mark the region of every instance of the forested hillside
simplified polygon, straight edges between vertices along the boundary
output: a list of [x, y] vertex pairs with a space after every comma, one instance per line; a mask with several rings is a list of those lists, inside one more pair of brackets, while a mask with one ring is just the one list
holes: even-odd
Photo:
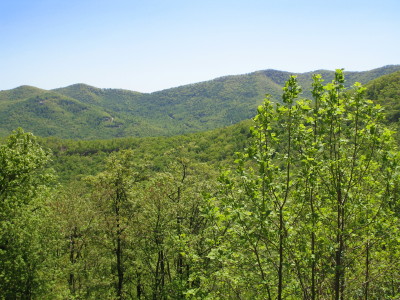
[[[130, 137], [102, 140], [65, 140], [58, 137], [36, 137], [19, 129], [0, 143], [0, 299], [334, 299], [400, 299], [400, 205], [398, 193], [400, 182], [400, 154], [394, 132], [388, 128], [395, 128], [400, 86], [398, 72], [370, 81], [365, 90], [360, 84], [347, 88], [349, 81], [368, 75], [359, 73], [347, 74], [352, 80], [345, 81], [343, 72], [339, 70], [332, 77], [310, 76], [308, 80], [274, 71], [265, 71], [276, 88], [276, 95], [254, 101], [261, 104], [253, 111], [254, 119], [210, 131], [165, 137]], [[70, 116], [78, 124], [80, 119], [114, 118], [117, 110], [125, 111], [130, 99], [144, 95], [127, 91], [119, 91], [117, 109], [108, 115], [98, 107], [111, 107], [117, 98], [106, 104], [115, 91], [76, 85], [61, 90], [49, 91], [26, 87], [0, 93], [0, 104], [10, 112], [18, 105], [29, 108], [31, 117], [42, 114], [66, 127], [74, 125], [60, 116]], [[180, 88], [201, 95], [212, 88], [200, 89], [204, 85], [219, 86], [209, 82]], [[237, 77], [220, 78], [221, 90], [209, 93], [220, 96]], [[165, 101], [175, 93], [173, 89], [158, 93]], [[389, 116], [385, 121], [383, 107], [388, 106]], [[170, 106], [178, 107], [185, 97]], [[246, 76], [265, 76], [260, 72]], [[41, 101], [48, 104], [41, 111]], [[253, 89], [263, 90], [261, 83]], [[307, 100], [307, 88], [312, 90]]]
[[[192, 159], [213, 164], [218, 164], [222, 162], [228, 163], [234, 160], [234, 153], [243, 149], [246, 145], [250, 132], [251, 120], [247, 120], [237, 124], [215, 130], [192, 134], [169, 137], [157, 137], [141, 138], [131, 137], [103, 140], [94, 140], [90, 141], [80, 140], [64, 140], [56, 137], [41, 139], [41, 144], [45, 147], [51, 149], [54, 155], [53, 162], [62, 182], [92, 174], [101, 169], [104, 164], [104, 160], [110, 153], [125, 149], [131, 149], [140, 157], [146, 156], [156, 162], [164, 160], [162, 153], [181, 146], [193, 148], [190, 154]], [[366, 86], [366, 98], [370, 99], [383, 106], [385, 110], [386, 124], [397, 128], [398, 118], [400, 114], [400, 86], [399, 71], [370, 81]], [[303, 94], [307, 93], [303, 89]]]
[[394, 73], [383, 76], [369, 82], [367, 86], [367, 92], [366, 96], [367, 98], [375, 101], [385, 107], [386, 114], [388, 122], [398, 122], [400, 117], [400, 72], [394, 72]]
[[186, 155], [188, 159], [201, 163], [205, 163], [213, 166], [216, 170], [220, 167], [230, 165], [234, 158], [234, 154], [244, 148], [250, 135], [251, 120], [247, 120], [236, 124], [223, 128], [205, 132], [171, 137], [157, 137], [137, 138], [133, 137], [103, 140], [83, 141], [71, 140], [67, 140], [56, 138], [40, 138], [39, 143], [45, 148], [50, 148], [53, 154], [52, 166], [57, 172], [59, 180], [63, 183], [67, 183], [71, 181], [79, 180], [86, 176], [95, 174], [105, 168], [105, 161], [111, 153], [126, 150], [132, 150], [137, 159], [146, 159], [152, 162], [151, 167], [155, 172], [167, 168], [169, 157], [165, 154], [179, 148], [183, 148], [187, 150]]
[[[291, 73], [273, 70], [267, 70], [236, 76], [227, 76], [204, 82], [169, 89], [149, 94], [115, 89], [101, 89], [82, 84], [78, 84], [49, 91], [26, 86], [7, 91], [0, 91], [0, 136], [6, 136], [14, 129], [20, 126], [36, 135], [78, 139], [96, 139], [122, 137], [169, 136], [210, 130], [233, 124], [253, 117], [257, 106], [261, 104], [265, 94], [271, 94], [273, 100], [279, 102], [282, 86]], [[363, 72], [347, 72], [345, 85], [349, 86], [358, 81], [364, 84], [380, 76], [400, 70], [400, 66], [388, 66], [377, 69]], [[308, 73], [297, 74], [299, 83], [303, 86], [304, 97], [310, 97], [312, 71]], [[332, 81], [334, 71], [314, 71], [322, 74], [327, 81]]]

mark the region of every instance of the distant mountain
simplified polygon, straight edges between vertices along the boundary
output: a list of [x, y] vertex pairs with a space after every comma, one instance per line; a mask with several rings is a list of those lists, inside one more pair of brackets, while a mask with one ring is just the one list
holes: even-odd
[[[81, 101], [59, 94], [49, 91], [40, 90], [33, 94], [29, 97], [22, 99], [15, 98], [14, 100], [2, 101], [0, 104], [0, 124], [1, 132], [6, 133], [19, 126], [40, 136], [57, 136], [64, 137], [85, 138], [89, 135], [95, 135], [100, 125], [105, 124], [113, 118], [101, 108], [83, 103]], [[23, 88], [19, 88], [23, 94], [24, 92]]]
[[[7, 135], [13, 129], [19, 126], [40, 136], [55, 136], [63, 138], [86, 139], [94, 139], [133, 136], [168, 136], [208, 130], [236, 123], [254, 116], [257, 106], [262, 103], [266, 93], [271, 94], [274, 101], [280, 101], [282, 86], [292, 73], [274, 70], [265, 70], [242, 75], [226, 76], [212, 80], [164, 90], [148, 94], [119, 89], [102, 89], [82, 84], [77, 84], [49, 91], [29, 86], [22, 86], [12, 90], [0, 91], [0, 136]], [[364, 72], [346, 72], [347, 86], [357, 81], [365, 84], [378, 77], [400, 71], [400, 65], [384, 67]], [[321, 73], [326, 81], [331, 81], [334, 75], [333, 71], [320, 70], [318, 71], [296, 74], [306, 97], [310, 96], [312, 74]]]

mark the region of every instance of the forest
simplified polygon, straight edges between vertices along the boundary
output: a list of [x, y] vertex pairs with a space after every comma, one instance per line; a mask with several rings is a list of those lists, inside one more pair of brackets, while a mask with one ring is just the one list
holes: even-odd
[[[62, 88], [46, 90], [30, 86], [21, 86], [11, 90], [0, 91], [0, 136], [5, 136], [19, 127], [38, 136], [85, 140], [106, 139], [128, 137], [142, 137], [173, 136], [206, 131], [231, 125], [254, 117], [257, 107], [261, 105], [265, 94], [269, 94], [275, 102], [280, 102], [282, 88], [290, 73], [276, 70], [265, 70], [247, 74], [223, 77], [203, 82], [181, 86], [147, 94], [121, 89], [102, 89], [84, 84], [76, 84]], [[357, 72], [346, 72], [345, 86], [349, 87], [356, 82], [366, 84], [377, 78], [400, 71], [400, 65], [391, 65], [367, 71]], [[304, 97], [311, 97], [312, 73], [297, 73], [297, 78], [303, 89]], [[334, 78], [334, 71], [321, 70], [320, 74], [329, 82]]]
[[[354, 81], [349, 87], [343, 70], [339, 69], [325, 80], [321, 74], [310, 74], [309, 84], [304, 84], [299, 76], [286, 74], [279, 100], [268, 94], [254, 112], [255, 117], [230, 126], [184, 135], [116, 138], [105, 140], [74, 140], [51, 136], [41, 137], [19, 128], [0, 142], [0, 299], [268, 299], [400, 299], [400, 156], [397, 130], [399, 119], [400, 71], [377, 78], [364, 85]], [[90, 111], [90, 107], [70, 99], [69, 109]]]

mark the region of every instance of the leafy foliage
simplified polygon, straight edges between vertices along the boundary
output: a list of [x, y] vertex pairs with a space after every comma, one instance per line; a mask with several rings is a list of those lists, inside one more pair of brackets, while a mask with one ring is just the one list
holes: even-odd
[[[398, 261], [400, 254], [399, 155], [392, 131], [385, 127], [382, 109], [386, 101], [394, 105], [397, 98], [397, 73], [371, 82], [367, 89], [357, 83], [348, 89], [341, 69], [332, 75], [327, 72], [328, 83], [324, 84], [321, 75], [314, 75], [312, 81], [303, 80], [302, 75], [285, 78], [289, 74], [268, 70], [239, 79], [235, 77], [221, 78], [217, 85], [211, 82], [183, 87], [189, 94], [185, 101], [171, 90], [159, 92], [158, 96], [171, 103], [162, 108], [175, 107], [185, 121], [184, 104], [194, 97], [201, 103], [206, 98], [215, 100], [213, 108], [228, 109], [230, 99], [237, 99], [236, 105], [242, 105], [239, 98], [255, 97], [264, 87], [252, 84], [251, 78], [256, 75], [267, 80], [272, 91], [284, 87], [281, 102], [270, 96], [258, 107], [255, 119], [211, 131], [171, 137], [129, 137], [105, 140], [65, 140], [55, 137], [37, 139], [19, 129], [0, 144], [0, 298], [11, 299], [320, 299], [397, 299], [399, 295], [400, 271]], [[82, 85], [77, 85], [56, 91], [47, 91], [26, 87], [0, 94], [0, 105], [10, 113], [16, 107], [28, 107], [32, 116], [40, 115], [66, 126], [74, 126], [59, 116], [91, 120], [104, 114], [103, 107], [108, 106], [107, 114], [115, 119], [117, 109], [123, 115], [131, 100], [144, 95], [127, 91], [102, 90]], [[58, 174], [59, 185], [52, 185], [53, 172], [47, 166], [52, 166]], [[162, 119], [153, 102], [147, 111]], [[206, 109], [191, 103], [194, 112]], [[252, 85], [253, 93], [245, 92], [248, 85]], [[313, 100], [303, 99], [302, 95], [312, 95]], [[225, 100], [224, 106], [213, 95]], [[7, 97], [14, 97], [14, 103], [8, 102]], [[366, 74], [353, 73], [354, 78]]]
[[380, 106], [364, 98], [365, 89], [356, 83], [352, 92], [344, 93], [344, 77], [341, 70], [337, 70], [334, 81], [323, 86], [321, 76], [314, 76], [313, 90], [314, 102], [301, 99], [296, 101], [300, 92], [296, 77], [291, 77], [285, 85], [282, 105], [274, 104], [267, 98], [254, 119], [253, 142], [246, 152], [239, 156], [236, 176], [223, 177], [226, 187], [221, 195], [222, 209], [229, 212], [230, 216], [225, 223], [229, 233], [229, 240], [241, 241], [237, 244], [227, 243], [220, 246], [222, 255], [218, 260], [231, 262], [224, 268], [232, 287], [231, 293], [238, 294], [240, 298], [264, 299], [302, 298], [307, 299], [344, 299], [361, 297], [398, 297], [398, 275], [391, 284], [386, 281], [386, 276], [397, 271], [397, 267], [387, 268], [391, 261], [385, 251], [393, 251], [392, 255], [398, 255], [398, 244], [389, 250], [381, 244], [391, 243], [382, 228], [396, 236], [398, 231], [398, 219], [390, 203], [397, 198], [399, 156], [395, 146], [391, 131], [382, 125], [383, 118]]
[[43, 278], [39, 274], [42, 269], [45, 258], [43, 250], [45, 246], [39, 229], [43, 222], [45, 197], [49, 194], [46, 185], [51, 178], [43, 171], [49, 159], [49, 154], [39, 146], [33, 136], [19, 129], [7, 139], [6, 144], [0, 146], [0, 295], [8, 299], [18, 299], [36, 296], [40, 291]]

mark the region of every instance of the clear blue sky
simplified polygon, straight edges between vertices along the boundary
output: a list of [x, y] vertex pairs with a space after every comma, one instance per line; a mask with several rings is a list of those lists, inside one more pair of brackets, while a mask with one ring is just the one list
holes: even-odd
[[367, 70], [390, 64], [400, 64], [400, 0], [329, 0], [241, 0], [29, 0], [1, 0], [0, 5], [0, 90], [10, 89], [25, 84], [47, 89], [61, 87], [76, 83], [85, 83], [102, 88], [121, 88], [145, 92], [149, 92], [211, 79], [226, 75], [242, 74], [269, 68], [293, 72], [302, 72], [324, 69], [344, 68], [349, 71]]

